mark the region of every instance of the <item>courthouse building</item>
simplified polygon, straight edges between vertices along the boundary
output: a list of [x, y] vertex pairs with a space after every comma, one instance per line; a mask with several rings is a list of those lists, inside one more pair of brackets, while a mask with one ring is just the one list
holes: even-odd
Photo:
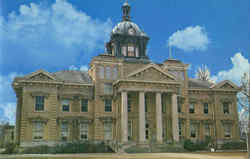
[[236, 95], [240, 88], [228, 80], [217, 83], [213, 83], [197, 79], [189, 78], [187, 72], [189, 65], [182, 62], [176, 59], [168, 58], [162, 63], [153, 63], [149, 58], [147, 54], [147, 45], [149, 41], [150, 37], [137, 26], [130, 18], [130, 6], [127, 2], [122, 5], [123, 14], [122, 21], [114, 27], [110, 36], [110, 40], [106, 45], [106, 52], [92, 58], [87, 72], [83, 71], [69, 71], [49, 72], [40, 70], [24, 76], [15, 78], [12, 85], [15, 91], [17, 98], [16, 125], [16, 138], [18, 143], [23, 146], [27, 146], [39, 144], [53, 144], [62, 142], [83, 141], [87, 140], [92, 141], [109, 141], [122, 144], [131, 143], [138, 144], [178, 142], [185, 139], [197, 140], [198, 141], [204, 140], [208, 136], [218, 143], [228, 140], [239, 140], [239, 135], [237, 105], [237, 100]]

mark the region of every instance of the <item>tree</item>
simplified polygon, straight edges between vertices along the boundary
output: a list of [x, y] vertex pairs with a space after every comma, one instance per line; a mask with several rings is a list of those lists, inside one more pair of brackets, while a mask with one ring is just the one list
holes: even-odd
[[207, 81], [213, 83], [215, 82], [211, 79], [210, 75], [211, 75], [210, 71], [206, 65], [202, 65], [201, 68], [200, 66], [196, 72], [196, 78], [203, 81]]
[[244, 112], [240, 114], [240, 119], [244, 119], [244, 116], [247, 115], [248, 115], [248, 122], [244, 122], [247, 124], [248, 124], [248, 131], [247, 129], [248, 137], [248, 159], [250, 159], [250, 131], [249, 133], [250, 127], [250, 117], [249, 113], [250, 99], [250, 82], [249, 75], [250, 77], [250, 72], [248, 73], [244, 73], [244, 74], [241, 79], [241, 91], [238, 96], [238, 102], [241, 107], [242, 107], [242, 112]]

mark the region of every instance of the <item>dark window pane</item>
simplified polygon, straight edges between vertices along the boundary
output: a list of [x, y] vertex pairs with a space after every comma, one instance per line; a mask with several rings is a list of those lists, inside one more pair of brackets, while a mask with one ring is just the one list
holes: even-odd
[[224, 102], [223, 105], [223, 110], [224, 114], [229, 114], [229, 103], [228, 102]]
[[83, 99], [82, 101], [82, 105], [81, 110], [83, 112], [88, 112], [88, 100], [87, 99]]
[[35, 99], [36, 100], [35, 103], [35, 111], [44, 111], [44, 96], [36, 96]]
[[194, 103], [191, 103], [189, 106], [189, 113], [194, 113], [195, 112], [195, 108]]
[[208, 114], [208, 103], [204, 103], [204, 114]]
[[63, 105], [63, 111], [65, 112], [69, 112], [69, 105]]
[[105, 112], [112, 112], [112, 100], [108, 99], [106, 99], [105, 102]]

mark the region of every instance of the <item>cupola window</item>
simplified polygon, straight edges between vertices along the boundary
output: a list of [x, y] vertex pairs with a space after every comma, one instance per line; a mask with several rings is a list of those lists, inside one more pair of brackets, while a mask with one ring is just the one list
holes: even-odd
[[135, 55], [135, 49], [133, 45], [128, 45], [128, 56], [130, 57], [134, 57]]

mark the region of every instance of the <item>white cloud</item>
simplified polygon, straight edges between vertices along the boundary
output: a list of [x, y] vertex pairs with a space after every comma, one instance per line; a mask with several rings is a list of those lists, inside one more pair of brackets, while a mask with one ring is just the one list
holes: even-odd
[[[41, 68], [48, 68], [48, 66], [55, 68], [65, 67], [74, 63], [80, 58], [87, 56], [94, 51], [103, 49], [104, 42], [108, 40], [110, 32], [112, 28], [112, 24], [110, 20], [102, 21], [98, 19], [94, 19], [86, 14], [86, 13], [77, 9], [65, 0], [58, 0], [49, 6], [42, 3], [38, 4], [34, 3], [30, 3], [30, 5], [21, 5], [18, 12], [11, 12], [7, 18], [0, 17], [0, 32], [3, 38], [2, 55], [4, 59], [1, 64], [14, 70], [17, 70], [19, 66], [27, 68], [31, 67], [36, 69]], [[12, 65], [14, 62], [16, 65]]]
[[231, 69], [219, 71], [217, 75], [213, 76], [212, 75], [212, 79], [216, 81], [217, 82], [224, 80], [230, 80], [234, 82], [239, 85], [240, 83], [241, 78], [245, 72], [246, 73], [250, 71], [249, 70], [250, 64], [248, 59], [243, 56], [241, 56], [243, 55], [239, 52], [235, 54], [231, 59], [233, 66]]
[[6, 75], [0, 75], [0, 120], [4, 120], [9, 122], [12, 124], [16, 123], [15, 122], [16, 100], [16, 97], [13, 90], [11, 86], [11, 84], [13, 80], [16, 76], [20, 76], [23, 74], [19, 74], [15, 72], [13, 72]]
[[204, 28], [200, 26], [194, 26], [196, 27], [189, 26], [183, 30], [179, 30], [171, 35], [168, 40], [168, 46], [176, 47], [185, 51], [191, 51], [195, 50], [199, 51], [203, 51], [207, 50], [208, 45], [210, 42], [210, 41], [207, 35], [205, 28]]
[[74, 71], [78, 70], [83, 71], [88, 71], [88, 66], [84, 65], [79, 66], [81, 67], [74, 66], [76, 65], [71, 65], [69, 68], [69, 70], [74, 70]]

